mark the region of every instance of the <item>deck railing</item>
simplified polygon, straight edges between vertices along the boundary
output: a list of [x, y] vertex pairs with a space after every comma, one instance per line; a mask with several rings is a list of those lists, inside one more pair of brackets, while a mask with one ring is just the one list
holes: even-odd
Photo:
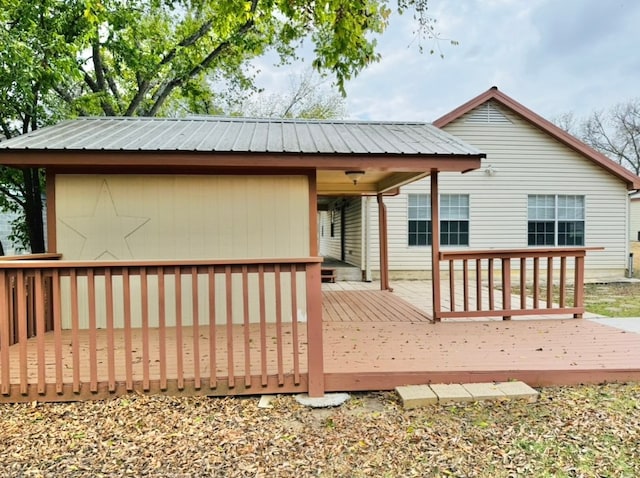
[[323, 393], [322, 344], [321, 337], [320, 258], [287, 259], [99, 262], [0, 261], [0, 399], [15, 401], [17, 394], [25, 400], [69, 400], [104, 396], [131, 391], [189, 392], [209, 395], [306, 391], [315, 395]]
[[[551, 248], [543, 249], [486, 250], [480, 251], [442, 251], [439, 256], [441, 264], [445, 264], [449, 282], [448, 296], [443, 294], [442, 299], [448, 299], [448, 311], [441, 305], [434, 310], [434, 319], [438, 321], [443, 318], [501, 317], [506, 320], [517, 315], [569, 314], [578, 319], [584, 314], [584, 261], [587, 250], [597, 250], [601, 248]], [[518, 301], [512, 300], [512, 295], [520, 296]], [[568, 276], [573, 269], [573, 280]], [[438, 289], [440, 284], [433, 284]]]

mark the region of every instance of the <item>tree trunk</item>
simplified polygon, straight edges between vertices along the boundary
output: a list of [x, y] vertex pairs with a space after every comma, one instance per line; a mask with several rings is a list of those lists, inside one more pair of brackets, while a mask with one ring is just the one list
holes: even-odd
[[42, 253], [46, 252], [45, 247], [44, 232], [42, 196], [39, 177], [39, 170], [36, 168], [27, 168], [23, 170], [24, 183], [26, 195], [25, 200], [25, 217], [30, 244], [31, 253]]

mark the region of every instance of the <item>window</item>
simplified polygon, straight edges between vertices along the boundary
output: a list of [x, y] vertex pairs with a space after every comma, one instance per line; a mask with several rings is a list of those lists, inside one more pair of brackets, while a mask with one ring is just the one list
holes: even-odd
[[528, 195], [528, 246], [584, 246], [584, 232], [585, 228], [584, 219], [584, 196], [572, 195]]
[[408, 246], [425, 246], [431, 244], [431, 219], [430, 196], [426, 194], [409, 194], [408, 199]]
[[440, 238], [441, 245], [460, 245], [469, 246], [469, 195], [450, 194], [448, 195], [442, 195], [440, 199], [440, 223], [441, 231]]
[[[469, 246], [469, 196], [460, 194], [445, 194], [440, 196], [440, 245]], [[426, 246], [432, 244], [431, 208], [429, 194], [409, 194], [408, 199], [408, 246]]]

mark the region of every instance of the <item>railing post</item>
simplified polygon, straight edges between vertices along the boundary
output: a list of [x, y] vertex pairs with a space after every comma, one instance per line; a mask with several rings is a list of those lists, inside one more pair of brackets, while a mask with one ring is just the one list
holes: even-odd
[[[430, 191], [431, 213], [432, 240], [431, 253], [432, 275], [432, 291], [433, 313], [434, 322], [440, 322], [442, 317], [441, 288], [440, 277], [440, 231], [439, 198], [438, 185], [439, 179], [437, 170], [432, 170], [430, 176]], [[451, 304], [451, 308], [455, 302], [455, 298], [452, 293]]]
[[9, 304], [9, 282], [6, 271], [2, 270], [0, 273], [0, 394], [4, 395], [8, 395], [10, 390], [10, 356], [9, 352], [10, 340], [10, 329], [9, 325], [11, 320]]
[[582, 318], [584, 310], [584, 255], [576, 255], [575, 260], [574, 298], [574, 307], [581, 309], [581, 312], [575, 313], [573, 318]]
[[[511, 310], [511, 258], [502, 258], [502, 275], [503, 295], [502, 306], [503, 310]], [[511, 315], [503, 315], [503, 320], [511, 320]]]
[[320, 397], [324, 395], [324, 366], [323, 343], [322, 311], [321, 288], [321, 263], [312, 263], [307, 265], [306, 274], [307, 318], [308, 367], [308, 393], [310, 397]]

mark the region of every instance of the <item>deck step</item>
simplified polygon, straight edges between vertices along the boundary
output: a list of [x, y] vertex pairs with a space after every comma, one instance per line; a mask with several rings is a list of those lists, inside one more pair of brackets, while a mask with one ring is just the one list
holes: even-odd
[[323, 282], [327, 282], [334, 283], [336, 279], [336, 269], [332, 268], [327, 268], [323, 267], [321, 270], [321, 281]]

